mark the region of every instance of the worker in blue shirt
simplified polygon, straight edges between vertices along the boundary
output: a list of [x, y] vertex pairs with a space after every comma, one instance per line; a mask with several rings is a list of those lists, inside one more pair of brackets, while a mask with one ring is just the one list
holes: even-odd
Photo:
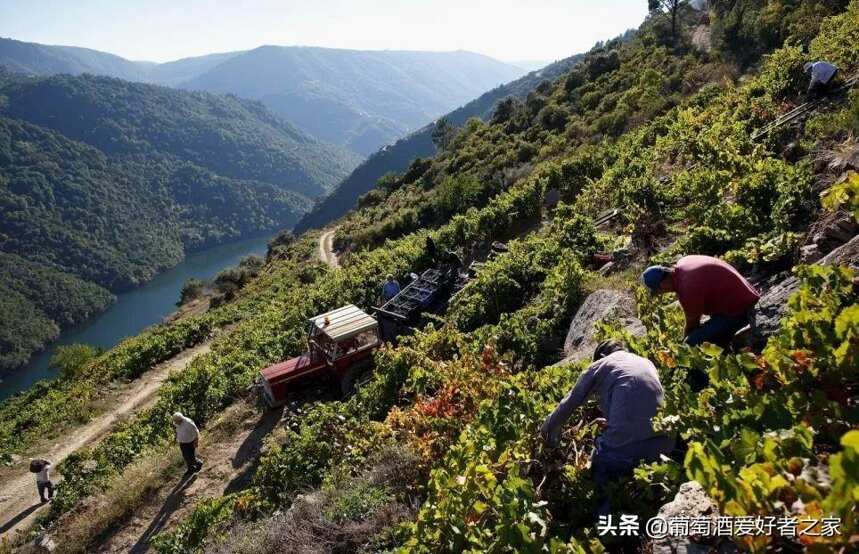
[[397, 295], [401, 290], [399, 283], [395, 280], [393, 274], [388, 274], [386, 277], [386, 281], [382, 287], [382, 298], [385, 303]]
[[663, 401], [664, 394], [655, 366], [648, 360], [627, 351], [623, 344], [613, 341], [604, 341], [596, 348], [592, 363], [580, 376], [575, 386], [543, 423], [541, 433], [548, 446], [555, 447], [559, 444], [563, 426], [592, 393], [598, 396], [603, 417], [597, 422], [605, 429], [597, 439], [591, 467], [597, 495], [597, 515], [609, 515], [610, 505], [606, 490], [608, 485], [632, 474], [635, 467], [642, 462], [652, 462], [672, 452], [675, 440], [666, 434], [655, 432], [652, 426], [652, 420]]

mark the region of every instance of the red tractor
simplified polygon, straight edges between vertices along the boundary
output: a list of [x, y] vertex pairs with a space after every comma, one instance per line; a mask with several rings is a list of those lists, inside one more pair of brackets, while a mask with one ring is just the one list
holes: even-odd
[[297, 382], [319, 377], [326, 377], [338, 383], [343, 394], [351, 392], [356, 376], [371, 366], [373, 353], [382, 344], [377, 320], [356, 306], [350, 304], [312, 318], [309, 322], [308, 351], [302, 355], [263, 369], [260, 378], [263, 397], [268, 405], [274, 407], [282, 405], [287, 401], [287, 393], [297, 386]]

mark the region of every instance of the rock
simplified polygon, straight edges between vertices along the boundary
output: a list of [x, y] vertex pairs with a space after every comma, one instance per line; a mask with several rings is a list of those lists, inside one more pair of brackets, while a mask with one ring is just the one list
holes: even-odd
[[304, 494], [297, 495], [291, 505], [284, 514], [285, 519], [294, 520], [300, 519], [309, 512], [316, 512], [322, 509], [324, 498], [322, 492], [317, 490]]
[[[681, 485], [674, 499], [660, 508], [657, 517], [667, 521], [678, 518], [697, 518], [706, 517], [711, 520], [711, 527], [715, 528], [715, 521], [720, 515], [716, 503], [709, 497], [700, 484], [695, 481], [689, 481]], [[726, 554], [740, 552], [732, 543], [721, 538], [711, 537], [667, 536], [663, 538], [654, 539], [651, 546], [653, 554], [705, 554], [715, 552]]]
[[[843, 210], [839, 210], [828, 214], [813, 225], [809, 230], [808, 244], [802, 248], [804, 249], [811, 245], [815, 245], [821, 257], [848, 242], [859, 233], [859, 227], [850, 214]], [[811, 259], [808, 263], [816, 261]]]
[[859, 235], [854, 235], [849, 242], [833, 250], [825, 256], [819, 263], [826, 265], [834, 264], [851, 266], [855, 269], [859, 269]]
[[40, 534], [36, 539], [34, 543], [37, 548], [40, 552], [52, 552], [56, 550], [57, 546], [54, 540], [47, 534]]
[[781, 155], [784, 160], [791, 163], [795, 163], [805, 155], [805, 153], [801, 146], [796, 142], [794, 141], [785, 146], [785, 147], [782, 151]]
[[634, 300], [628, 293], [607, 289], [601, 289], [589, 295], [577, 312], [572, 321], [564, 345], [564, 363], [570, 363], [590, 359], [597, 344], [595, 337], [597, 323], [611, 319], [618, 319], [620, 324], [635, 336], [643, 335], [645, 331], [643, 324], [637, 319]]
[[[755, 310], [754, 338], [756, 343], [764, 343], [766, 339], [778, 331], [781, 319], [786, 311], [788, 298], [799, 288], [799, 282], [797, 278], [791, 276], [769, 289], [761, 298]], [[824, 265], [847, 265], [859, 268], [859, 235], [853, 237], [850, 241], [835, 249], [821, 259], [817, 263]]]
[[765, 343], [767, 338], [775, 334], [779, 330], [780, 321], [786, 310], [788, 298], [798, 289], [799, 282], [796, 277], [791, 276], [772, 287], [760, 299], [755, 309], [755, 323], [753, 331], [754, 343]]
[[800, 247], [800, 259], [801, 263], [805, 264], [809, 264], [817, 262], [823, 256], [823, 252], [820, 251], [818, 244], [814, 243]]
[[610, 261], [598, 269], [597, 273], [601, 276], [604, 276], [611, 272], [614, 267], [614, 262]]

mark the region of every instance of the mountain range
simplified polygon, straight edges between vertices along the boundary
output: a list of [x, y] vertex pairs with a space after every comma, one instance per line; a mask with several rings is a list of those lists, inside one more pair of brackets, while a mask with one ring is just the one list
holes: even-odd
[[2, 38], [0, 42], [0, 63], [13, 71], [35, 75], [92, 73], [192, 90], [234, 94], [259, 101], [310, 135], [366, 156], [488, 90], [523, 75], [524, 69], [470, 52], [361, 51], [312, 47], [262, 46], [251, 50], [188, 58], [166, 63], [138, 62], [90, 49], [62, 46], [51, 46]]

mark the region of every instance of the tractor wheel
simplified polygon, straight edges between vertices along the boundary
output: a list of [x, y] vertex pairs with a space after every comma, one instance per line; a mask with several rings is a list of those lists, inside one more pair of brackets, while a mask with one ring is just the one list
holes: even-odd
[[356, 372], [353, 370], [343, 375], [340, 381], [340, 390], [341, 394], [344, 399], [351, 397], [355, 393], [356, 389], [355, 387], [356, 381]]

